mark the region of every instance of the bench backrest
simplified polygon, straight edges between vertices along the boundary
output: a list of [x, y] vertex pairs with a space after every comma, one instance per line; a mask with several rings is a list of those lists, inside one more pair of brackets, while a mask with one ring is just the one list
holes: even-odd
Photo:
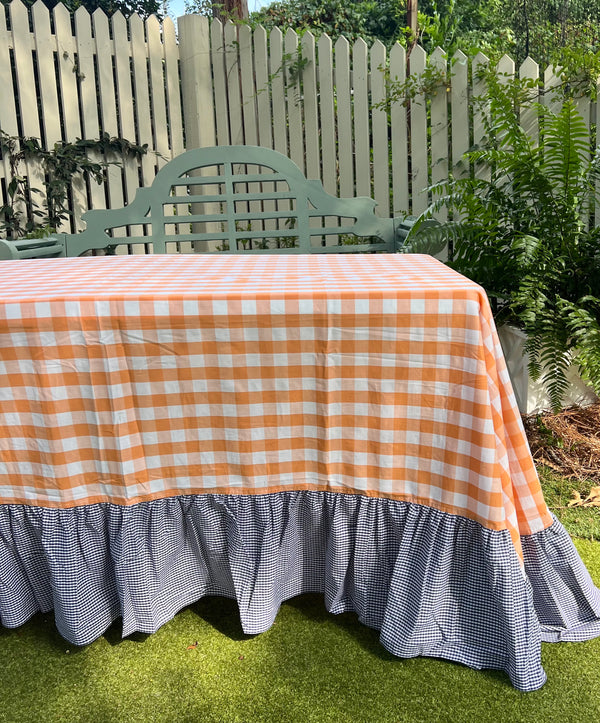
[[256, 146], [218, 146], [187, 151], [166, 164], [157, 174], [151, 186], [139, 189], [133, 202], [121, 209], [91, 210], [82, 215], [87, 228], [79, 234], [55, 234], [51, 240], [64, 244], [66, 256], [77, 256], [94, 249], [103, 249], [108, 253], [118, 253], [120, 244], [128, 244], [133, 252], [163, 253], [173, 251], [225, 253], [312, 253], [371, 251], [395, 251], [401, 244], [402, 234], [393, 219], [376, 217], [374, 210], [376, 202], [369, 198], [340, 199], [326, 193], [320, 181], [307, 180], [296, 164], [279, 152]]

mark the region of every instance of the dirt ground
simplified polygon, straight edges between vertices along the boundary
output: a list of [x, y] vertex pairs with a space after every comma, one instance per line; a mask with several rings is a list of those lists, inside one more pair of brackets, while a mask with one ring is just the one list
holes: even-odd
[[600, 402], [586, 407], [576, 407], [565, 409], [556, 414], [548, 413], [524, 416], [523, 420], [533, 457], [536, 462], [547, 466], [566, 478], [591, 481], [600, 485]]

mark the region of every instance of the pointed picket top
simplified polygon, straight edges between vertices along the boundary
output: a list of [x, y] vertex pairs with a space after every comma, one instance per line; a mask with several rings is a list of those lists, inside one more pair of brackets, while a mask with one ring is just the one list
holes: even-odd
[[100, 8], [98, 8], [92, 13], [92, 17], [95, 23], [99, 21], [102, 22], [106, 21], [108, 24], [108, 17], [104, 11]]
[[315, 36], [308, 29], [303, 35], [301, 39], [302, 43], [314, 47], [316, 44]]
[[[31, 7], [32, 11], [38, 14], [45, 10], [48, 12], [48, 9], [43, 0], [37, 0]], [[56, 7], [60, 7], [64, 9], [68, 14], [68, 12], [62, 3], [58, 3]]]
[[[77, 24], [79, 22], [88, 22], [89, 24], [90, 18], [90, 13], [85, 7], [81, 5], [75, 10], [74, 15]], [[61, 3], [60, 5], [55, 6], [54, 11], [52, 11], [56, 13], [59, 6], [64, 7]]]
[[405, 67], [406, 61], [406, 49], [399, 42], [395, 42], [392, 46], [389, 54], [390, 60], [390, 64], [399, 67]]
[[319, 37], [317, 41], [317, 45], [318, 49], [323, 48], [327, 53], [327, 49], [333, 49], [333, 44], [330, 36], [325, 33]]
[[237, 35], [237, 25], [232, 22], [231, 20], [227, 20], [223, 25], [223, 29], [225, 33], [228, 33], [232, 35]]
[[127, 22], [125, 17], [121, 11], [117, 10], [111, 17], [111, 26], [114, 28], [120, 27], [121, 29], [126, 28]]
[[[63, 22], [66, 26], [71, 27], [71, 12], [61, 3], [57, 3], [52, 10], [52, 14], [55, 20], [55, 23]], [[33, 7], [35, 8], [35, 5], [44, 4], [42, 0], [38, 0]], [[81, 5], [79, 9], [83, 9]]]
[[143, 26], [144, 22], [141, 17], [137, 14], [132, 14], [128, 20], [130, 31], [133, 35], [133, 28], [137, 28], [140, 33], [143, 33]]
[[419, 45], [415, 45], [410, 53], [409, 57], [411, 68], [411, 74], [414, 74], [415, 71], [420, 73], [425, 69], [427, 60], [427, 54], [423, 47]]
[[447, 53], [443, 49], [438, 46], [430, 55], [430, 61], [433, 66], [440, 69], [445, 71], [447, 66]]
[[538, 63], [533, 60], [529, 55], [521, 65], [519, 70], [519, 74], [521, 78], [539, 78], [539, 67]]
[[340, 36], [337, 40], [334, 46], [337, 53], [338, 49], [341, 52], [348, 52], [350, 47], [349, 42], [345, 36]]
[[15, 12], [18, 12], [27, 11], [27, 9], [23, 2], [20, 1], [22, 0], [12, 0], [9, 5], [9, 8], [11, 15]]
[[273, 45], [274, 41], [280, 44], [284, 43], [283, 42], [283, 33], [279, 27], [275, 27], [270, 30], [269, 38], [270, 44]]
[[[45, 23], [49, 23], [49, 12], [47, 7], [41, 0], [37, 0], [31, 7], [32, 17], [34, 24], [34, 29], [37, 24]], [[60, 8], [61, 7], [68, 13], [62, 4], [60, 4]], [[55, 6], [59, 8], [59, 5]]]
[[371, 54], [377, 54], [386, 53], [386, 48], [384, 44], [378, 39], [376, 39], [371, 47]]
[[499, 81], [505, 83], [510, 78], [514, 78], [515, 72], [515, 63], [513, 59], [505, 53], [499, 61], [496, 67], [496, 71], [499, 76]]
[[254, 28], [253, 32], [253, 36], [256, 38], [260, 38], [262, 42], [263, 39], [267, 40], [267, 32], [264, 26], [262, 25], [258, 25]]
[[156, 15], [150, 15], [146, 20], [146, 27], [150, 30], [154, 30], [160, 33], [161, 23], [159, 19], [158, 19]]
[[468, 61], [467, 55], [461, 50], [457, 50], [452, 57], [452, 65], [466, 65]]
[[298, 40], [298, 35], [290, 26], [285, 33], [285, 42], [286, 44], [291, 43], [296, 43]]
[[19, 0], [12, 0], [8, 7], [11, 19], [11, 24], [14, 31], [15, 20], [19, 19], [23, 22], [27, 21], [27, 25], [29, 23], [27, 7]]
[[488, 57], [480, 51], [474, 57], [472, 62], [472, 66], [474, 69], [482, 65], [488, 65], [490, 61]]
[[353, 53], [363, 53], [366, 55], [368, 52], [368, 46], [363, 38], [358, 38], [353, 45]]

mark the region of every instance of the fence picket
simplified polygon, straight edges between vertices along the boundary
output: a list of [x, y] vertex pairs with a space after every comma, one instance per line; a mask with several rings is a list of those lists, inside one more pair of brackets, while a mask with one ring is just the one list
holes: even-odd
[[[483, 53], [479, 52], [472, 61], [472, 86], [474, 98], [482, 98], [486, 92], [486, 85], [485, 80], [479, 77], [479, 70], [488, 65], [489, 60]], [[483, 119], [483, 115], [486, 109], [477, 104], [473, 110], [473, 142], [474, 146], [480, 145], [485, 136], [485, 129]], [[482, 178], [489, 177], [488, 171], [480, 165], [475, 164], [474, 172], [477, 177]]]
[[164, 58], [166, 90], [166, 106], [168, 113], [168, 124], [170, 148], [170, 156], [174, 157], [178, 155], [184, 150], [182, 114], [180, 90], [180, 83], [178, 66], [179, 60], [179, 55], [175, 27], [171, 18], [165, 17], [162, 22], [162, 27]]
[[150, 94], [152, 110], [152, 119], [154, 127], [155, 149], [158, 153], [157, 160], [159, 168], [170, 159], [170, 153], [167, 122], [164, 80], [164, 64], [163, 47], [161, 35], [161, 27], [157, 18], [153, 15], [146, 20], [147, 49], [149, 58], [150, 82]]
[[[539, 133], [538, 110], [532, 107], [526, 107], [521, 110], [520, 117], [521, 125], [532, 141], [536, 144], [539, 137]], [[539, 66], [532, 58], [527, 57], [520, 67], [519, 74], [519, 79], [530, 79], [537, 82], [539, 79]], [[537, 86], [531, 89], [530, 98], [532, 103], [539, 101], [539, 89]]]
[[62, 138], [58, 99], [58, 92], [55, 73], [54, 54], [56, 47], [56, 38], [51, 36], [49, 11], [42, 2], [36, 2], [31, 9], [39, 84], [40, 94], [40, 101], [43, 111], [41, 120], [44, 132], [46, 147], [51, 147]]
[[334, 100], [333, 65], [332, 42], [330, 37], [322, 34], [317, 43], [318, 51], [319, 73], [319, 117], [320, 121], [322, 181], [326, 191], [333, 195], [337, 195], [336, 153], [336, 136]]
[[[95, 50], [91, 26], [91, 18], [87, 10], [82, 6], [75, 11], [75, 32], [78, 64], [78, 81], [81, 109], [82, 137], [88, 139], [97, 139], [99, 135], [99, 125], [98, 104], [96, 90], [96, 74], [94, 64]], [[106, 200], [104, 189], [95, 182], [87, 183], [88, 201], [88, 208], [106, 208]], [[90, 151], [87, 156], [92, 160], [100, 160], [99, 154]]]
[[[20, 0], [13, 0], [9, 7], [12, 31], [12, 41], [14, 56], [18, 98], [22, 131], [24, 136], [40, 138], [40, 124], [37, 101], [32, 51], [33, 50], [29, 26], [28, 11]], [[24, 165], [29, 182], [31, 199], [34, 207], [41, 211], [44, 207], [44, 194], [38, 190], [44, 188], [44, 178], [38, 163], [25, 161]]]
[[288, 154], [287, 135], [287, 126], [285, 108], [285, 101], [283, 71], [283, 36], [279, 28], [273, 28], [269, 36], [270, 43], [269, 72], [271, 80], [273, 123], [273, 148], [284, 154]]
[[[18, 133], [16, 106], [16, 96], [11, 69], [10, 49], [12, 45], [6, 25], [5, 13], [0, 11], [0, 86], [3, 90], [3, 101], [0, 105], [0, 129], [10, 137], [16, 137]], [[10, 162], [7, 153], [3, 153], [0, 168], [0, 176], [5, 182], [4, 200], [8, 203], [7, 189], [12, 177]], [[22, 217], [26, 214], [26, 207], [23, 202], [19, 201], [12, 204], [18, 214]]]
[[[113, 73], [113, 48], [110, 36], [108, 18], [102, 10], [98, 9], [92, 15], [92, 22], [96, 44], [96, 60], [97, 60], [101, 124], [102, 131], [113, 137], [118, 136], [119, 132], [117, 118], [116, 95]], [[118, 208], [124, 205], [122, 177], [121, 169], [113, 165], [109, 165], [106, 172], [108, 201], [108, 208]], [[113, 232], [116, 237], [121, 237], [125, 235], [125, 229], [117, 228]], [[127, 253], [127, 248], [120, 245], [117, 249], [117, 253]], [[115, 160], [107, 157], [108, 161]]]
[[386, 58], [386, 50], [384, 44], [377, 40], [372, 47], [370, 55], [371, 105], [373, 171], [373, 197], [377, 202], [376, 213], [382, 217], [389, 217], [390, 211], [389, 147], [387, 114], [384, 107], [378, 107], [378, 104], [385, 103], [386, 97], [385, 72]]
[[335, 78], [337, 109], [338, 151], [339, 194], [343, 197], [350, 197], [354, 195], [354, 182], [352, 124], [352, 119], [350, 79], [350, 65], [349, 44], [347, 39], [342, 36], [335, 42]]
[[[427, 102], [423, 91], [418, 91], [410, 104], [410, 141], [411, 169], [411, 206], [413, 214], [417, 215], [425, 211], [428, 205], [428, 195], [426, 191], [429, 181], [427, 125]], [[420, 77], [425, 70], [426, 66], [426, 53], [420, 46], [415, 46], [410, 55], [410, 75]]]
[[254, 50], [256, 85], [256, 98], [258, 122], [258, 137], [259, 145], [269, 148], [273, 148], [273, 133], [271, 120], [272, 116], [271, 109], [271, 90], [269, 80], [269, 63], [267, 33], [264, 27], [260, 26], [254, 31]]
[[[391, 125], [392, 169], [392, 181], [393, 197], [392, 214], [401, 216], [409, 214], [408, 143], [407, 109], [402, 99], [397, 99], [391, 105], [390, 113]], [[392, 47], [390, 54], [390, 66], [389, 70], [392, 83], [400, 85], [406, 81], [406, 50], [397, 42]]]
[[231, 21], [225, 23], [223, 36], [225, 52], [227, 95], [229, 104], [228, 111], [231, 143], [235, 145], [244, 143], [244, 133], [242, 117], [242, 100], [240, 94], [240, 67], [238, 35], [237, 28]]
[[353, 107], [355, 171], [356, 175], [354, 195], [365, 196], [371, 196], [371, 141], [369, 129], [368, 73], [368, 49], [364, 40], [360, 38], [353, 44], [352, 61], [352, 83], [353, 89], [352, 93]]
[[303, 133], [302, 102], [299, 69], [297, 65], [299, 46], [298, 34], [289, 27], [284, 37], [284, 44], [286, 59], [285, 79], [286, 91], [287, 117], [289, 132], [289, 156], [304, 172], [305, 164]]
[[[62, 135], [67, 142], [73, 142], [82, 137], [82, 130], [78, 98], [79, 94], [78, 84], [81, 71], [77, 57], [77, 51], [76, 38], [73, 34], [71, 26], [71, 15], [63, 4], [57, 4], [52, 11], [53, 15], [56, 39], [59, 87], [60, 87], [60, 111], [62, 119]], [[81, 215], [87, 208], [87, 194], [85, 180], [79, 175], [73, 181], [71, 186], [72, 202], [72, 214], [71, 222], [72, 230], [77, 231], [81, 230], [84, 225], [81, 220]]]
[[215, 101], [216, 139], [217, 145], [230, 145], [231, 141], [227, 103], [227, 78], [225, 65], [226, 59], [222, 23], [214, 18], [210, 25], [211, 64], [213, 69], [214, 97]]
[[[118, 107], [119, 135], [132, 142], [136, 140], [133, 100], [133, 92], [130, 65], [131, 52], [126, 19], [119, 10], [111, 17], [111, 22], [115, 54], [116, 95]], [[125, 195], [127, 203], [132, 203], [139, 185], [138, 170], [138, 162], [132, 158], [124, 158], [122, 162], [125, 182]], [[133, 236], [142, 235], [142, 229], [137, 227], [130, 230]], [[144, 253], [144, 247], [136, 244], [133, 250], [136, 253]]]
[[452, 59], [451, 96], [451, 165], [454, 176], [458, 178], [467, 176], [469, 171], [468, 163], [463, 157], [470, 145], [469, 138], [470, 128], [468, 106], [468, 58], [460, 49], [454, 55]]
[[244, 142], [248, 145], [258, 145], [258, 140], [257, 117], [255, 104], [256, 92], [254, 82], [254, 68], [252, 48], [252, 35], [250, 27], [242, 24], [239, 28], [239, 47], [240, 69], [241, 91], [241, 106], [243, 119], [244, 135]]
[[306, 156], [306, 173], [308, 178], [317, 179], [321, 178], [319, 157], [320, 153], [317, 99], [316, 64], [316, 56], [315, 39], [311, 32], [306, 32], [301, 40], [302, 57], [307, 61], [302, 74], [304, 118], [304, 129]]
[[[449, 165], [448, 160], [448, 96], [446, 84], [442, 83], [434, 92], [431, 101], [431, 184], [441, 183], [448, 178]], [[442, 49], [438, 47], [431, 56], [431, 66], [439, 71], [445, 76], [447, 71], [446, 55]], [[435, 215], [437, 219], [443, 222], [447, 220], [447, 209], [442, 207]]]

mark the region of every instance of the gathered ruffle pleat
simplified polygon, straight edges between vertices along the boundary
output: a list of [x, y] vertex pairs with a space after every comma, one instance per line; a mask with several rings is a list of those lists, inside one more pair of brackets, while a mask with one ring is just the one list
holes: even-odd
[[546, 681], [540, 660], [541, 640], [581, 640], [600, 635], [600, 597], [561, 523], [524, 539], [525, 574], [514, 549], [509, 532], [488, 530], [476, 522], [420, 505], [356, 495], [303, 491], [254, 496], [210, 495], [179, 496], [125, 507], [105, 503], [62, 510], [16, 505], [0, 505], [0, 620], [5, 627], [21, 626], [34, 612], [54, 610], [58, 631], [74, 645], [92, 643], [116, 619], [122, 616], [124, 637], [135, 631], [152, 633], [184, 607], [209, 594], [236, 598], [244, 631], [257, 634], [271, 627], [282, 601], [306, 592], [322, 592], [329, 612], [355, 611], [363, 623], [381, 631], [381, 643], [393, 654], [404, 657], [424, 655], [450, 659], [475, 668], [504, 669], [517, 689], [536, 690]]

